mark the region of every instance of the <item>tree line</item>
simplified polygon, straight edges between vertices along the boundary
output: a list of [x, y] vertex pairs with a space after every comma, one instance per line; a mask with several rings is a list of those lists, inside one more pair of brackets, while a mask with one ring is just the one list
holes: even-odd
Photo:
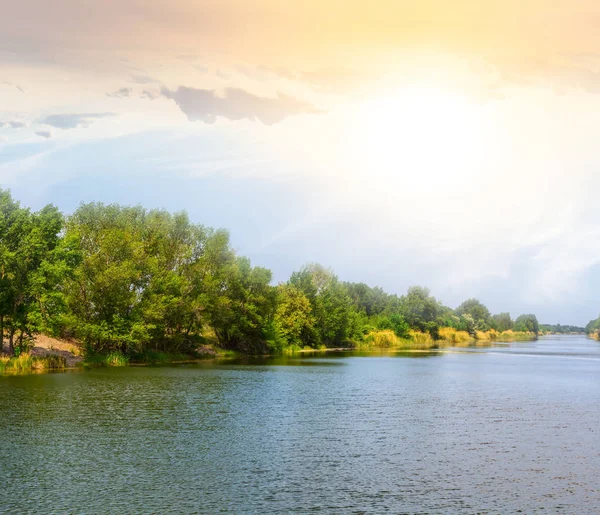
[[7, 190], [0, 190], [0, 330], [11, 354], [27, 348], [36, 332], [80, 341], [88, 352], [100, 353], [118, 351], [131, 355], [148, 351], [187, 352], [214, 340], [220, 347], [247, 353], [277, 352], [292, 347], [339, 347], [362, 341], [372, 331], [393, 331], [399, 338], [410, 338], [411, 331], [423, 332], [438, 340], [440, 328], [448, 326], [475, 336], [478, 331], [526, 331], [538, 335], [539, 325], [535, 315], [525, 314], [513, 320], [508, 312], [494, 315], [477, 299], [468, 299], [455, 310], [443, 305], [424, 287], [412, 287], [401, 297], [362, 283], [342, 282], [331, 270], [312, 263], [293, 273], [287, 282], [272, 286], [272, 271], [252, 265], [248, 259], [235, 254], [227, 232], [192, 223], [186, 213], [98, 203], [83, 204], [67, 217], [51, 204], [36, 212], [21, 206]]
[[569, 325], [563, 325], [559, 324], [540, 324], [540, 331], [544, 333], [544, 332], [556, 334], [563, 334], [584, 333], [585, 329], [584, 327]]

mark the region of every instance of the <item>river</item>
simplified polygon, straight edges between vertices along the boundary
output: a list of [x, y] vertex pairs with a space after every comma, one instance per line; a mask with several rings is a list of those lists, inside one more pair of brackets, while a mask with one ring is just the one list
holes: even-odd
[[453, 349], [427, 353], [342, 353], [162, 367], [132, 367], [0, 378], [0, 513], [38, 513], [422, 513], [600, 513], [600, 343], [582, 337], [566, 336], [485, 348]]

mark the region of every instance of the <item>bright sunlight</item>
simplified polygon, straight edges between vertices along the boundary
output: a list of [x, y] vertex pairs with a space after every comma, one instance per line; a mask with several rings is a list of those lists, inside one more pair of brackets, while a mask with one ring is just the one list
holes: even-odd
[[386, 189], [391, 184], [414, 190], [427, 190], [432, 183], [448, 188], [460, 188], [465, 179], [476, 173], [486, 146], [491, 140], [485, 136], [489, 132], [490, 120], [486, 116], [485, 106], [479, 105], [468, 98], [429, 87], [401, 89], [366, 101], [359, 109], [350, 149], [357, 165], [384, 181]]

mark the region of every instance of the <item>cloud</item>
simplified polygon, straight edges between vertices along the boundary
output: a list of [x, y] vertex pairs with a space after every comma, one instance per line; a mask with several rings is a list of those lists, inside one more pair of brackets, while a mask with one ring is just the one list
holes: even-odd
[[104, 112], [106, 113], [93, 113], [71, 114], [55, 114], [49, 115], [39, 123], [62, 129], [70, 129], [80, 127], [87, 127], [97, 119], [107, 117], [114, 116], [115, 113]]
[[50, 131], [36, 131], [35, 134], [46, 139], [50, 139], [52, 136], [52, 132]]
[[109, 97], [121, 98], [125, 98], [130, 97], [132, 92], [132, 88], [128, 87], [123, 87], [112, 93], [105, 94]]
[[160, 82], [147, 75], [136, 75], [131, 78], [131, 82], [144, 85], [145, 84], [150, 84]]
[[310, 104], [281, 93], [275, 98], [260, 97], [241, 89], [235, 88], [226, 88], [222, 94], [215, 90], [196, 89], [181, 86], [173, 92], [164, 86], [161, 90], [162, 96], [174, 100], [184, 114], [192, 121], [200, 121], [211, 124], [219, 117], [235, 120], [247, 119], [253, 121], [257, 120], [268, 126], [282, 121], [286, 118], [294, 115], [310, 113], [320, 113], [321, 111]]
[[5, 122], [0, 122], [0, 128], [11, 128], [15, 129], [22, 128], [26, 127], [26, 124], [22, 122], [18, 121], [9, 121]]
[[16, 89], [22, 93], [26, 92], [25, 91], [20, 85], [7, 81], [2, 81], [0, 84], [15, 88]]
[[143, 90], [142, 95], [141, 93], [141, 98], [146, 98], [150, 100], [154, 100], [161, 97], [162, 96], [160, 92], [159, 91]]

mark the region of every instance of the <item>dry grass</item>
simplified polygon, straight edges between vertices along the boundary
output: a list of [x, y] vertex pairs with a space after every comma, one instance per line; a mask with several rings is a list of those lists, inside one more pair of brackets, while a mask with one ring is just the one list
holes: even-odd
[[465, 331], [460, 331], [450, 327], [442, 327], [439, 331], [440, 337], [446, 342], [454, 344], [459, 345], [472, 342], [473, 339], [469, 333]]
[[369, 333], [365, 339], [365, 343], [369, 345], [369, 346], [385, 348], [398, 347], [401, 343], [401, 339], [391, 330], [383, 330], [379, 331], [373, 331]]
[[534, 333], [523, 333], [511, 331], [499, 332], [492, 329], [488, 331], [478, 331], [475, 338], [465, 331], [460, 331], [450, 327], [443, 327], [438, 331], [441, 339], [436, 341], [427, 333], [411, 330], [409, 339], [400, 338], [391, 330], [372, 331], [366, 337], [364, 342], [359, 346], [364, 347], [404, 349], [425, 350], [451, 346], [462, 347], [474, 345], [488, 345], [492, 342], [507, 342], [529, 340], [535, 339]]
[[437, 348], [439, 343], [432, 339], [428, 333], [423, 333], [416, 331], [410, 331], [410, 337], [406, 339], [398, 337], [392, 330], [371, 331], [366, 337], [364, 341], [359, 347], [387, 348], [402, 349], [424, 350], [432, 348]]

